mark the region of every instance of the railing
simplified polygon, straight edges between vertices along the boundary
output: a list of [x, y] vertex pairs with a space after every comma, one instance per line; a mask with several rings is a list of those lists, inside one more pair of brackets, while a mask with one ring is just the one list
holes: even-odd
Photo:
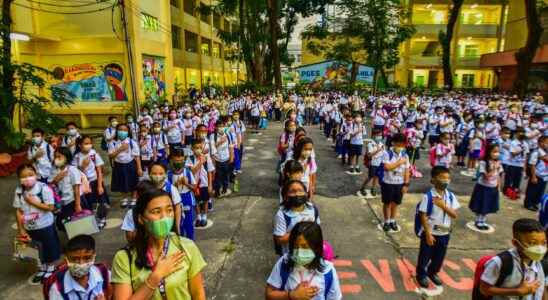
[[411, 65], [424, 66], [440, 66], [441, 64], [441, 57], [439, 56], [427, 56], [417, 55], [413, 55], [411, 56], [410, 57], [410, 63]]
[[457, 57], [456, 62], [457, 66], [460, 67], [479, 67], [480, 65], [480, 56], [464, 56], [460, 57]]

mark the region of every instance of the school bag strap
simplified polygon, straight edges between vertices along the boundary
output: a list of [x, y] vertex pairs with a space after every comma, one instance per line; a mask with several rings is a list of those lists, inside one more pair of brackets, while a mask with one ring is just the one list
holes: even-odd
[[[289, 265], [289, 258], [283, 258], [282, 263], [280, 267], [280, 271], [281, 285], [279, 289], [279, 290], [284, 291], [290, 274]], [[331, 268], [327, 273], [323, 274], [324, 280], [324, 299], [327, 299], [327, 297], [331, 289], [333, 282], [334, 277], [333, 274], [333, 269]]]
[[507, 277], [512, 273], [513, 267], [513, 258], [511, 253], [507, 250], [496, 255], [501, 259], [501, 267], [499, 276], [495, 284], [496, 287], [500, 287], [506, 278]]
[[499, 275], [494, 285], [496, 287], [500, 287], [503, 283], [506, 278], [512, 273], [514, 264], [512, 254], [507, 250], [492, 256], [485, 256], [479, 259], [474, 274], [474, 282], [472, 294], [472, 300], [489, 300], [493, 297], [482, 294], [480, 287], [481, 281], [481, 277], [485, 269], [485, 264], [494, 257], [498, 256], [501, 261], [501, 265]]
[[[316, 224], [319, 217], [319, 211], [317, 207], [313, 204], [312, 204], [314, 211], [314, 221]], [[289, 225], [291, 221], [291, 217], [287, 214], [284, 212], [283, 211], [283, 215], [286, 226], [286, 228], [290, 226]]]

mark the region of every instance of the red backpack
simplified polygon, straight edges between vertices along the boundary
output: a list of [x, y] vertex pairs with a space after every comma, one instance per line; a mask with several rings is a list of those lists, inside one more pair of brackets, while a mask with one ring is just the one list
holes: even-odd
[[431, 167], [434, 167], [436, 163], [436, 150], [437, 144], [429, 149], [429, 159]]
[[[68, 265], [64, 264], [58, 268], [51, 276], [44, 280], [42, 289], [44, 300], [50, 300], [49, 295], [50, 290], [53, 285], [56, 285], [57, 288], [62, 297], [63, 300], [69, 300], [69, 296], [64, 290], [64, 279], [65, 275], [68, 270]], [[105, 264], [97, 263], [93, 265], [98, 268], [103, 279], [102, 287], [104, 295], [108, 298], [111, 292], [109, 285], [110, 285], [109, 278], [109, 271]]]
[[506, 278], [508, 276], [512, 273], [513, 269], [513, 257], [509, 251], [504, 251], [496, 255], [489, 255], [481, 257], [476, 266], [474, 274], [474, 280], [472, 294], [472, 300], [488, 300], [492, 299], [492, 296], [487, 296], [481, 293], [480, 289], [480, 285], [481, 277], [485, 269], [485, 265], [489, 260], [495, 256], [499, 257], [502, 263], [499, 276], [494, 286], [496, 287], [500, 287]]

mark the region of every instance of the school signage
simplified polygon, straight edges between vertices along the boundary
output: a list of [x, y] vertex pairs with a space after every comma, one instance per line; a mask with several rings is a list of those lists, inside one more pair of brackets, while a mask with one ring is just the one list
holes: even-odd
[[[329, 61], [326, 61], [314, 64], [306, 65], [296, 68], [300, 82], [318, 85], [344, 83], [349, 81], [351, 77], [351, 69], [352, 65], [333, 60]], [[359, 64], [356, 81], [364, 83], [373, 83], [374, 68]]]

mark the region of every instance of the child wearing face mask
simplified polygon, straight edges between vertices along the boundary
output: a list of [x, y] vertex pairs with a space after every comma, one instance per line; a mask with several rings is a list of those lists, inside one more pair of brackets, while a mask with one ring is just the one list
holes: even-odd
[[54, 218], [53, 211], [55, 211], [53, 194], [50, 188], [44, 183], [37, 181], [37, 172], [32, 164], [23, 164], [17, 170], [17, 175], [19, 179], [19, 184], [16, 188], [12, 206], [16, 209], [17, 239], [22, 242], [30, 242], [31, 240], [39, 244], [40, 260], [38, 267], [38, 271], [32, 279], [32, 283], [39, 283], [45, 278], [49, 277], [55, 269], [55, 263], [60, 257], [61, 248], [57, 233], [54, 224]]
[[[183, 133], [186, 134], [186, 130], [185, 125], [177, 116], [176, 110], [172, 109], [169, 113], [168, 119], [164, 122], [163, 131], [167, 133], [167, 139], [170, 149], [173, 150], [176, 148], [183, 148]], [[167, 154], [166, 159], [167, 161]]]
[[107, 208], [110, 203], [108, 195], [104, 187], [103, 176], [103, 170], [104, 162], [100, 155], [93, 148], [93, 141], [91, 137], [87, 135], [83, 135], [78, 141], [80, 151], [75, 154], [72, 163], [85, 174], [89, 182], [91, 192], [84, 195], [88, 205], [95, 211], [98, 221], [98, 225], [101, 230], [106, 224], [106, 212]]
[[[367, 163], [368, 170], [368, 174], [361, 188], [358, 192], [358, 196], [368, 198], [373, 197], [377, 197], [378, 194], [377, 189], [379, 186], [379, 179], [381, 178], [384, 171], [381, 166], [383, 154], [385, 149], [382, 133], [382, 129], [374, 128], [372, 132], [373, 140], [367, 143], [366, 152], [364, 156], [364, 164]], [[367, 190], [367, 185], [371, 182], [371, 188]]]
[[[309, 199], [312, 200], [315, 193], [316, 184], [316, 180], [317, 166], [315, 159], [312, 155], [314, 145], [312, 139], [308, 137], [304, 137], [298, 141], [295, 147], [291, 160], [299, 162], [302, 166], [304, 170], [302, 178], [300, 180], [304, 183], [306, 188], [308, 192]], [[282, 164], [282, 171], [284, 167]]]
[[211, 155], [215, 163], [215, 171], [214, 188], [216, 197], [223, 197], [231, 194], [231, 190], [228, 188], [230, 179], [231, 169], [231, 165], [234, 160], [234, 138], [227, 126], [228, 117], [224, 116], [216, 123], [216, 131], [212, 136], [210, 143]]
[[362, 116], [359, 114], [354, 117], [354, 122], [351, 129], [350, 134], [350, 149], [349, 153], [350, 161], [350, 169], [348, 174], [353, 175], [359, 175], [362, 173], [358, 164], [359, 157], [363, 154], [363, 143], [364, 145], [363, 137], [365, 132], [365, 128], [363, 124]]
[[484, 126], [483, 122], [477, 122], [475, 130], [470, 131], [469, 136], [470, 140], [468, 150], [468, 170], [464, 175], [472, 177], [476, 175], [477, 162], [481, 157], [482, 147], [484, 147], [484, 129], [483, 131]]
[[540, 203], [546, 189], [546, 184], [548, 181], [548, 136], [542, 136], [538, 142], [539, 147], [531, 153], [527, 168], [529, 177], [526, 190], [526, 194], [524, 202], [524, 207], [533, 211], [538, 211]]
[[146, 124], [144, 125], [148, 127], [146, 128], [151, 128], [154, 121], [154, 120], [149, 114], [149, 110], [147, 107], [143, 107], [141, 111], [141, 115], [139, 116], [138, 121], [141, 124]]
[[246, 128], [244, 124], [240, 119], [240, 116], [238, 112], [235, 112], [232, 116], [232, 123], [230, 127], [231, 131], [236, 135], [234, 153], [234, 174], [239, 174], [243, 171], [241, 171], [244, 149], [243, 143], [244, 139], [244, 135], [246, 131]]
[[[129, 128], [124, 124], [119, 124], [116, 129], [116, 137], [109, 145], [109, 157], [113, 160], [113, 164], [111, 182], [111, 191], [121, 193], [123, 198], [120, 203], [122, 208], [127, 208], [128, 204], [131, 207], [135, 206], [136, 200], [136, 187], [138, 183], [138, 177], [143, 177], [143, 172], [141, 164], [139, 144], [129, 138]], [[131, 200], [127, 199], [131, 196]]]
[[56, 223], [58, 230], [65, 232], [63, 221], [67, 218], [72, 217], [75, 213], [79, 213], [85, 208], [89, 208], [83, 196], [83, 191], [81, 187], [83, 174], [76, 166], [71, 165], [73, 156], [68, 148], [62, 147], [55, 151], [54, 168], [47, 182], [55, 186], [61, 199], [61, 207], [56, 219]]
[[126, 120], [126, 124], [128, 125], [130, 133], [132, 139], [137, 142], [139, 137], [139, 133], [140, 127], [139, 123], [137, 123], [133, 115], [129, 113], [125, 115]]
[[451, 168], [452, 156], [455, 152], [454, 145], [450, 143], [450, 134], [446, 132], [440, 133], [440, 142], [436, 145], [435, 152], [435, 162], [434, 166], [442, 166], [447, 168]]
[[44, 289], [47, 293], [48, 299], [86, 299], [105, 300], [112, 298], [112, 291], [110, 283], [110, 272], [107, 266], [101, 263], [95, 263], [96, 254], [95, 245], [95, 241], [91, 235], [78, 235], [69, 240], [64, 251], [66, 263], [60, 267], [44, 285]]
[[[513, 247], [490, 258], [486, 256], [483, 271], [481, 274], [479, 284], [474, 286], [473, 293], [475, 299], [482, 299], [486, 297], [493, 297], [493, 299], [509, 300], [514, 299], [542, 300], [545, 293], [545, 276], [541, 260], [543, 259], [546, 253], [546, 237], [545, 232], [541, 225], [538, 221], [531, 219], [523, 218], [516, 220], [513, 224], [512, 229], [513, 237], [512, 241]], [[508, 271], [503, 274], [503, 269]]]
[[78, 144], [77, 141], [80, 136], [76, 123], [72, 122], [68, 122], [65, 126], [66, 132], [61, 141], [61, 146], [69, 148], [72, 154], [74, 155], [77, 151]]
[[266, 292], [266, 300], [284, 299], [337, 300], [342, 299], [342, 293], [338, 277], [335, 268], [332, 263], [324, 259], [323, 243], [324, 243], [322, 232], [320, 226], [316, 222], [304, 221], [296, 224], [289, 235], [289, 241], [288, 252], [279, 258], [274, 267], [267, 281]]
[[434, 166], [431, 171], [432, 189], [425, 194], [418, 206], [418, 211], [420, 219], [420, 228], [418, 235], [420, 238], [420, 246], [416, 271], [416, 278], [421, 288], [428, 288], [429, 284], [429, 279], [435, 286], [441, 286], [442, 282], [437, 274], [441, 270], [449, 242], [453, 219], [457, 218], [457, 210], [461, 207], [456, 197], [453, 193], [447, 189], [450, 182], [450, 173], [449, 169], [443, 166]]
[[210, 155], [204, 153], [204, 145], [205, 141], [202, 139], [196, 139], [192, 145], [193, 154], [186, 159], [185, 167], [190, 168], [197, 181], [197, 188], [195, 194], [197, 204], [196, 207], [197, 216], [195, 226], [198, 227], [205, 227], [207, 224], [207, 214], [209, 209], [208, 204], [213, 194], [213, 183], [214, 173], [216, 170]]
[[184, 214], [182, 211], [181, 198], [176, 184], [169, 180], [168, 175], [167, 168], [163, 164], [155, 163], [150, 166], [150, 170], [149, 175], [151, 181], [155, 186], [155, 187], [164, 191], [169, 194], [170, 194], [174, 208], [175, 228], [176, 232], [181, 235], [180, 226], [179, 226], [184, 218]]
[[184, 134], [184, 145], [189, 147], [192, 143], [193, 133], [197, 125], [197, 123], [192, 119], [193, 115], [192, 110], [189, 110], [185, 112], [183, 121], [182, 122], [182, 131]]
[[280, 203], [281, 204], [283, 204], [283, 196], [282, 192], [283, 186], [285, 186], [287, 182], [294, 180], [298, 180], [300, 181], [304, 173], [304, 169], [300, 163], [296, 161], [292, 160], [291, 160], [284, 164], [282, 175], [282, 183], [279, 191]]
[[32, 144], [29, 148], [27, 152], [27, 157], [32, 163], [36, 171], [38, 180], [46, 184], [51, 172], [53, 167], [54, 155], [54, 148], [48, 143], [44, 140], [45, 132], [39, 128], [35, 128], [32, 132]]
[[167, 165], [167, 158], [169, 157], [170, 149], [168, 140], [166, 135], [163, 131], [161, 126], [159, 122], [154, 122], [151, 135], [152, 141], [152, 147], [154, 155], [153, 160], [154, 162], [158, 162]]
[[299, 180], [288, 180], [282, 188], [281, 194], [282, 194], [283, 201], [274, 218], [274, 229], [273, 234], [276, 247], [276, 251], [278, 255], [288, 254], [288, 244], [290, 233], [294, 226], [300, 222], [305, 221], [315, 222], [320, 225], [319, 213], [317, 208], [313, 203], [309, 201], [305, 185]]
[[283, 163], [287, 158], [287, 154], [290, 149], [293, 145], [294, 140], [295, 136], [295, 132], [297, 128], [296, 122], [289, 120], [285, 121], [285, 127], [284, 131], [280, 136], [278, 140], [277, 149], [278, 153], [280, 156], [280, 163]]
[[114, 139], [116, 135], [116, 128], [119, 123], [116, 117], [112, 116], [108, 117], [109, 126], [104, 130], [103, 135], [101, 142], [101, 149], [105, 151], [109, 150], [108, 149], [108, 144], [112, 142]]
[[504, 171], [500, 159], [500, 147], [494, 144], [492, 144], [487, 147], [485, 158], [479, 163], [479, 177], [473, 191], [469, 205], [470, 210], [476, 214], [475, 225], [477, 229], [482, 231], [487, 230], [490, 228], [486, 222], [486, 214], [495, 213], [499, 210], [499, 193], [502, 175]]
[[180, 230], [179, 231], [181, 235], [189, 239], [194, 240], [194, 211], [196, 207], [196, 202], [194, 194], [197, 186], [197, 181], [190, 168], [185, 166], [186, 159], [184, 153], [180, 150], [176, 150], [171, 153], [170, 158], [170, 168], [167, 173], [167, 181], [173, 185], [176, 186], [179, 192], [184, 216], [183, 222], [179, 226]]
[[520, 187], [524, 169], [526, 165], [526, 162], [529, 151], [528, 145], [526, 141], [525, 130], [520, 127], [516, 129], [516, 133], [510, 144], [510, 148], [509, 151], [510, 155], [504, 181], [504, 194], [509, 198], [513, 200], [519, 199]]

